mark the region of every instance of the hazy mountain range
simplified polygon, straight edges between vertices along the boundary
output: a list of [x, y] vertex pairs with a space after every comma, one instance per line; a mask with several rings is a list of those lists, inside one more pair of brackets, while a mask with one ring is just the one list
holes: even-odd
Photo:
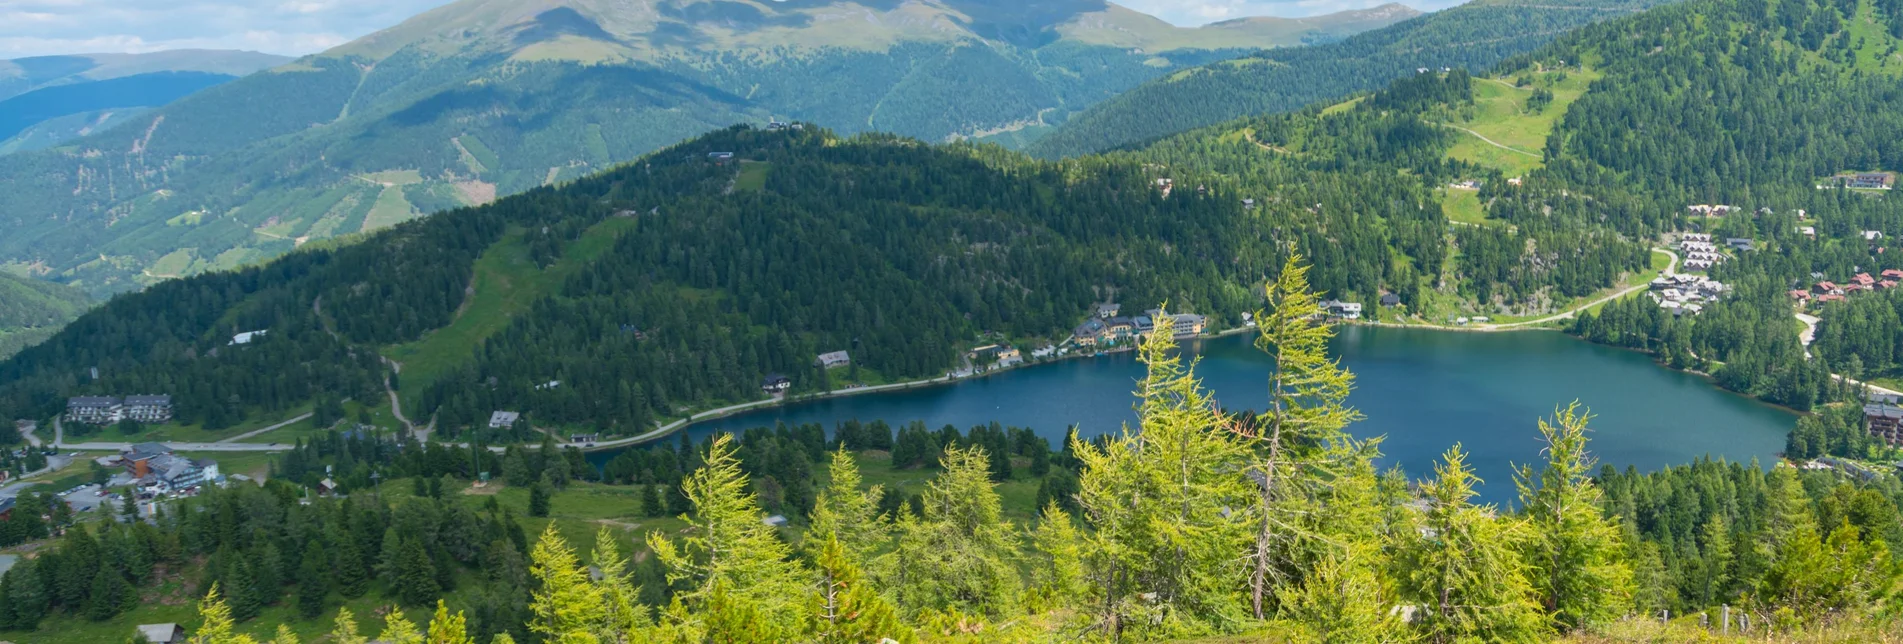
[[1411, 17], [1418, 12], [1396, 5], [1303, 19], [1247, 19], [1186, 30], [1100, 0], [1009, 2], [994, 0], [789, 0], [785, 2], [573, 0], [531, 2], [462, 0], [346, 45], [200, 92], [55, 148], [0, 157], [0, 180], [14, 187], [0, 197], [0, 217], [14, 234], [0, 241], [0, 258], [19, 271], [109, 294], [162, 279], [261, 261], [310, 241], [378, 229], [410, 218], [584, 176], [702, 132], [740, 122], [800, 119], [846, 132], [882, 130], [933, 141], [1007, 134], [1046, 126], [1153, 77], [1261, 48], [1329, 41]]

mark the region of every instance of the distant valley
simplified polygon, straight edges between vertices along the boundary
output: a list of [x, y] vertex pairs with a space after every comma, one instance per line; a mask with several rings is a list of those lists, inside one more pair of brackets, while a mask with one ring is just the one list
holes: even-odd
[[104, 131], [150, 109], [163, 106], [185, 96], [291, 60], [286, 57], [244, 51], [180, 50], [140, 54], [101, 54], [37, 57], [0, 61], [0, 155], [47, 148], [78, 137]]

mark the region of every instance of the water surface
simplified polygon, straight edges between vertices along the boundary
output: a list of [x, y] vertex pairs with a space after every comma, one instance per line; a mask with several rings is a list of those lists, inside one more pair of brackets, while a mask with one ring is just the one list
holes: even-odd
[[[1585, 342], [1554, 332], [1475, 333], [1345, 326], [1331, 348], [1358, 377], [1350, 402], [1367, 417], [1350, 430], [1360, 437], [1384, 436], [1385, 464], [1398, 464], [1416, 478], [1431, 473], [1434, 461], [1451, 445], [1461, 443], [1486, 485], [1482, 489], [1487, 500], [1504, 501], [1512, 498], [1511, 466], [1541, 458], [1536, 421], [1575, 399], [1591, 409], [1592, 449], [1602, 463], [1651, 470], [1705, 456], [1741, 461], [1758, 458], [1769, 464], [1796, 422], [1794, 413], [1717, 389], [1702, 377], [1661, 368], [1644, 355]], [[1034, 429], [1057, 445], [1071, 424], [1087, 437], [1135, 425], [1132, 391], [1144, 371], [1131, 353], [1038, 365], [940, 387], [812, 401], [703, 422], [688, 429], [696, 442], [716, 431], [736, 431], [779, 423], [819, 423], [829, 428], [846, 419], [885, 420], [894, 426], [919, 419], [934, 428], [950, 423], [962, 429], [992, 421]], [[1186, 347], [1201, 359], [1196, 371], [1223, 406], [1232, 409], [1261, 409], [1267, 402], [1265, 379], [1269, 358], [1252, 347], [1250, 335], [1193, 342]]]

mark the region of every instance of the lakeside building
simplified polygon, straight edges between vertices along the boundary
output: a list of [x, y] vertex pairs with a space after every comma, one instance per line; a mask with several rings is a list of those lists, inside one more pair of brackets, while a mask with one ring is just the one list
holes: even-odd
[[269, 330], [257, 330], [239, 333], [233, 336], [227, 346], [245, 345], [265, 336]]
[[1322, 308], [1332, 317], [1351, 320], [1360, 318], [1363, 311], [1363, 304], [1336, 300], [1327, 300], [1320, 303]]
[[830, 368], [848, 365], [851, 361], [848, 352], [843, 350], [824, 353], [820, 354], [816, 359], [816, 363], [823, 368]]
[[1674, 276], [1657, 278], [1650, 283], [1651, 291], [1648, 295], [1662, 308], [1676, 315], [1696, 315], [1701, 312], [1707, 303], [1721, 300], [1732, 288], [1720, 282], [1697, 276], [1680, 274]]
[[968, 359], [978, 362], [990, 361], [998, 368], [1004, 368], [1020, 364], [1024, 361], [1021, 352], [1017, 349], [1008, 345], [993, 344], [974, 348], [967, 355]]
[[762, 382], [762, 388], [764, 392], [770, 395], [779, 395], [783, 394], [790, 389], [791, 384], [790, 379], [783, 375], [775, 373], [766, 376]]

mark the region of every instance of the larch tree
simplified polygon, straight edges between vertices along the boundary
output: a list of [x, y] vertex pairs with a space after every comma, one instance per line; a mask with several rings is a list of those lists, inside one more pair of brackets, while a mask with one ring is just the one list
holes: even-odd
[[1521, 530], [1510, 518], [1499, 517], [1494, 507], [1474, 505], [1476, 479], [1465, 462], [1466, 455], [1456, 443], [1436, 468], [1436, 478], [1421, 485], [1427, 505], [1421, 531], [1407, 556], [1411, 573], [1405, 581], [1412, 598], [1426, 607], [1417, 621], [1429, 641], [1437, 642], [1480, 641], [1499, 642], [1540, 642], [1550, 629], [1526, 576], [1527, 569], [1516, 546]]
[[385, 616], [383, 628], [379, 634], [379, 642], [387, 644], [424, 644], [424, 633], [404, 615], [400, 608], [393, 606]]
[[528, 625], [529, 631], [543, 635], [546, 641], [564, 644], [596, 644], [608, 614], [602, 589], [594, 584], [573, 551], [551, 523], [538, 540], [532, 551], [530, 572], [537, 583], [529, 604], [531, 616]]
[[1083, 600], [1085, 590], [1084, 559], [1085, 539], [1075, 524], [1071, 515], [1052, 501], [1043, 510], [1036, 528], [1032, 534], [1032, 548], [1027, 557], [1029, 561], [1030, 586], [1027, 600], [1033, 612], [1047, 611], [1078, 604]]
[[1588, 416], [1576, 402], [1557, 412], [1552, 420], [1540, 419], [1539, 429], [1546, 445], [1544, 466], [1536, 471], [1531, 465], [1518, 468], [1515, 481], [1530, 538], [1525, 541], [1524, 557], [1530, 569], [1529, 575], [1544, 608], [1563, 630], [1572, 630], [1617, 619], [1631, 604], [1633, 577], [1616, 515], [1608, 515], [1602, 508], [1602, 492], [1591, 478], [1597, 463], [1587, 451]]
[[1344, 428], [1360, 418], [1360, 414], [1345, 404], [1355, 377], [1328, 354], [1327, 345], [1335, 333], [1307, 277], [1309, 268], [1298, 254], [1290, 254], [1275, 282], [1267, 286], [1268, 309], [1256, 315], [1258, 330], [1256, 346], [1274, 357], [1268, 385], [1269, 405], [1259, 422], [1241, 426], [1242, 434], [1258, 443], [1252, 469], [1260, 500], [1250, 582], [1251, 606], [1256, 618], [1266, 617], [1275, 586], [1284, 581], [1300, 530], [1292, 529], [1307, 506], [1312, 506], [1305, 474], [1330, 467], [1327, 455], [1356, 454], [1355, 449], [1335, 449], [1348, 441]]
[[256, 640], [247, 635], [234, 633], [235, 624], [230, 607], [220, 595], [218, 586], [215, 582], [199, 605], [199, 614], [201, 623], [195, 635], [186, 641], [190, 644], [258, 644]]
[[765, 522], [756, 497], [747, 491], [747, 480], [740, 467], [731, 435], [716, 435], [701, 466], [681, 484], [694, 510], [689, 520], [691, 529], [677, 542], [656, 531], [646, 539], [651, 550], [667, 567], [668, 582], [688, 584], [690, 589], [676, 596], [680, 600], [664, 611], [663, 631], [688, 633], [739, 622], [722, 611], [739, 611], [755, 616], [755, 633], [770, 640], [796, 637], [804, 623], [805, 576], [791, 560], [791, 550]]
[[891, 640], [910, 643], [916, 638], [900, 620], [897, 610], [869, 580], [837, 533], [829, 532], [817, 536], [821, 543], [807, 546], [814, 551], [813, 562], [818, 574], [818, 579], [808, 612], [810, 623], [808, 629], [814, 641], [827, 644], [847, 644]]
[[639, 591], [630, 580], [628, 563], [607, 527], [603, 526], [598, 532], [596, 545], [592, 555], [595, 567], [600, 571], [599, 585], [606, 614], [597, 636], [604, 642], [628, 642], [638, 630], [647, 626], [650, 622], [647, 608], [638, 601]]
[[330, 644], [365, 644], [368, 640], [361, 635], [353, 614], [348, 608], [340, 608], [333, 622], [333, 629], [330, 635]]
[[880, 485], [861, 490], [863, 480], [855, 459], [842, 447], [832, 455], [829, 469], [830, 479], [827, 488], [820, 493], [810, 514], [806, 540], [815, 547], [823, 546], [826, 534], [835, 535], [857, 566], [864, 567], [875, 552], [889, 537], [890, 527], [879, 514], [878, 506], [884, 492]]
[[475, 640], [467, 634], [467, 620], [463, 612], [459, 611], [452, 615], [448, 610], [444, 601], [439, 599], [435, 612], [429, 624], [424, 640], [425, 644], [475, 644]]
[[[1128, 428], [1099, 444], [1073, 439], [1068, 447], [1082, 467], [1077, 496], [1085, 521], [1094, 528], [1084, 538], [1083, 572], [1088, 603], [1075, 606], [1087, 620], [1085, 627], [1115, 638], [1126, 635], [1162, 638], [1231, 631], [1250, 614], [1245, 598], [1235, 590], [1248, 576], [1247, 560], [1237, 556], [1249, 550], [1254, 530], [1257, 496], [1247, 472], [1251, 461], [1250, 448], [1239, 433], [1230, 431], [1191, 369], [1182, 364], [1169, 333], [1156, 333], [1145, 340], [1139, 352], [1148, 372], [1136, 391], [1139, 428]], [[1155, 324], [1167, 329], [1172, 323], [1165, 314]]]
[[1397, 604], [1388, 553], [1397, 545], [1387, 525], [1389, 509], [1402, 503], [1388, 490], [1372, 466], [1373, 446], [1346, 441], [1334, 448], [1343, 451], [1327, 459], [1337, 464], [1328, 481], [1313, 487], [1312, 495], [1317, 501], [1299, 524], [1295, 550], [1290, 553], [1301, 573], [1295, 582], [1277, 588], [1276, 597], [1284, 613], [1309, 629], [1317, 641], [1336, 643], [1387, 642], [1405, 627], [1392, 609]]
[[1012, 526], [1003, 520], [1001, 500], [991, 482], [988, 460], [982, 448], [947, 447], [941, 460], [942, 473], [931, 482], [922, 497], [922, 515], [900, 519], [898, 545], [880, 561], [881, 579], [898, 602], [901, 609], [914, 616], [952, 611], [994, 617], [1020, 609], [1021, 581], [1016, 566], [1018, 538]]

